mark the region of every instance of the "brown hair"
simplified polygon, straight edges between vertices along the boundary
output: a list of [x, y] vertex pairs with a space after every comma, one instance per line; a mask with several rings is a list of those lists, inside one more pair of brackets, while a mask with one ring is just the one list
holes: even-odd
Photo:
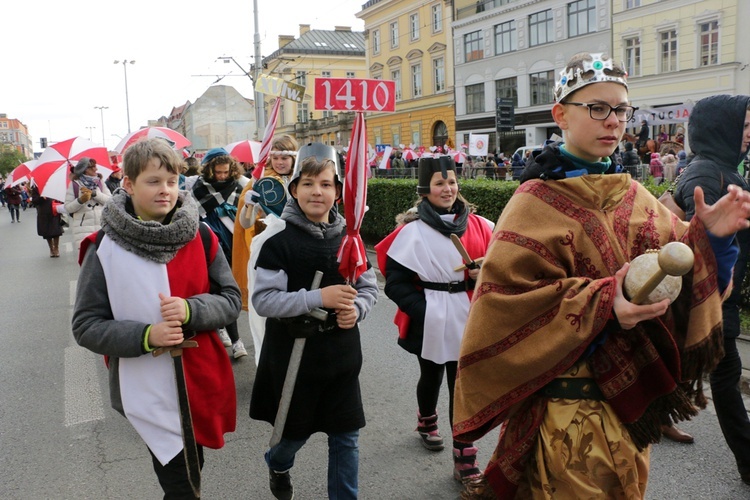
[[232, 157], [228, 155], [221, 155], [213, 158], [206, 164], [203, 166], [201, 174], [204, 180], [208, 182], [215, 180], [215, 167], [218, 165], [229, 164], [229, 178], [235, 179], [239, 178], [242, 174], [240, 170], [238, 162]]
[[[298, 151], [299, 147], [297, 140], [288, 135], [282, 135], [273, 138], [271, 146], [269, 158], [266, 162], [263, 174], [265, 176], [276, 176], [275, 172], [272, 167], [271, 157], [274, 151]], [[293, 172], [296, 162], [296, 157], [292, 155], [292, 170]]]
[[177, 153], [164, 139], [158, 138], [146, 138], [140, 140], [127, 148], [123, 156], [122, 169], [125, 175], [133, 182], [147, 166], [150, 159], [157, 159], [160, 163], [160, 168], [165, 168], [169, 173], [178, 174], [181, 172], [183, 161]]

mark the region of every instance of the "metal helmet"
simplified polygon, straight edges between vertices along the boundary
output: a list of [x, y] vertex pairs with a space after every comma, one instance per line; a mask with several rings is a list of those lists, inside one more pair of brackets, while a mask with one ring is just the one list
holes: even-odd
[[298, 151], [293, 172], [289, 184], [296, 184], [300, 176], [304, 161], [310, 157], [314, 157], [319, 162], [326, 160], [331, 160], [335, 166], [335, 181], [338, 185], [343, 187], [342, 178], [341, 157], [333, 146], [326, 145], [318, 142], [312, 142], [304, 145]]
[[452, 157], [448, 155], [442, 155], [435, 157], [423, 157], [418, 160], [418, 177], [417, 194], [423, 195], [430, 193], [430, 183], [434, 173], [441, 172], [444, 179], [447, 178], [447, 172], [451, 170], [455, 171], [455, 163]]

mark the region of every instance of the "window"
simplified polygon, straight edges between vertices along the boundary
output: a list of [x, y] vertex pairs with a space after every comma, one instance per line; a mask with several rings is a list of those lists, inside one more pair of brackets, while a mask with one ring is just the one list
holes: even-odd
[[351, 71], [347, 71], [346, 73], [346, 77], [347, 79], [351, 79], [355, 78], [355, 72]]
[[306, 86], [306, 72], [304, 71], [297, 71], [296, 74], [296, 83], [303, 86]]
[[714, 65], [718, 64], [718, 42], [719, 36], [718, 21], [716, 20], [715, 20], [699, 24], [700, 42], [700, 56], [699, 65], [702, 66]]
[[625, 0], [625, 8], [628, 9], [636, 7], [639, 7], [641, 4], [641, 0]]
[[481, 31], [477, 31], [464, 35], [465, 62], [471, 62], [469, 61], [479, 60], [483, 58], [482, 42]]
[[632, 37], [624, 40], [624, 47], [625, 51], [624, 58], [625, 68], [629, 76], [639, 76], [641, 73], [641, 50], [640, 37]]
[[508, 98], [513, 99], [513, 104], [516, 108], [518, 104], [517, 77], [512, 77], [510, 78], [500, 79], [495, 81], [496, 98]]
[[677, 70], [677, 39], [676, 30], [672, 30], [668, 31], [662, 32], [659, 35], [659, 44], [660, 72], [672, 72]]
[[433, 33], [441, 32], [443, 28], [442, 13], [442, 8], [441, 4], [437, 4], [432, 6], [431, 11], [432, 25], [432, 29]]
[[308, 113], [308, 104], [306, 103], [305, 103], [298, 104], [297, 122], [300, 123], [307, 123], [308, 121], [309, 114]]
[[414, 41], [419, 39], [419, 14], [413, 14], [409, 16], [410, 24], [410, 40]]
[[595, 0], [578, 0], [568, 4], [568, 23], [569, 37], [573, 37], [596, 31], [596, 21]]
[[530, 46], [535, 46], [551, 42], [553, 41], [553, 20], [552, 9], [533, 14], [529, 18], [529, 33]]
[[373, 33], [372, 41], [373, 49], [373, 53], [378, 54], [380, 53], [380, 30], [374, 30]]
[[322, 71], [321, 74], [322, 77], [325, 78], [331, 78], [331, 71]]
[[497, 55], [510, 52], [517, 50], [517, 42], [515, 21], [509, 21], [495, 26], [495, 54]]
[[412, 96], [412, 97], [417, 98], [422, 96], [422, 75], [421, 64], [416, 64], [411, 67]]
[[554, 71], [548, 71], [530, 74], [530, 83], [531, 105], [535, 105], [548, 104], [553, 102], [553, 91], [555, 80]]
[[397, 48], [399, 44], [399, 36], [398, 21], [397, 21], [390, 24], [391, 47], [392, 48]]
[[466, 113], [469, 114], [484, 112], [484, 83], [478, 83], [480, 84], [468, 85], [465, 87], [466, 103]]
[[433, 67], [434, 89], [435, 93], [441, 92], [446, 89], [445, 72], [444, 58], [441, 57], [433, 60]]
[[400, 69], [396, 69], [391, 71], [391, 78], [395, 83], [395, 100], [398, 101], [402, 99], [402, 90], [401, 73]]

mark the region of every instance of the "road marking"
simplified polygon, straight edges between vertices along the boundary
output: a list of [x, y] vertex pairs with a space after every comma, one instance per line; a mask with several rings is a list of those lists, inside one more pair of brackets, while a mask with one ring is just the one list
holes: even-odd
[[86, 349], [76, 346], [64, 348], [65, 416], [65, 423], [66, 427], [97, 420], [101, 420], [105, 418], [98, 374], [95, 366], [103, 361], [102, 357]]
[[69, 286], [69, 305], [74, 307], [75, 303], [76, 294], [77, 286], [77, 280], [71, 280]]

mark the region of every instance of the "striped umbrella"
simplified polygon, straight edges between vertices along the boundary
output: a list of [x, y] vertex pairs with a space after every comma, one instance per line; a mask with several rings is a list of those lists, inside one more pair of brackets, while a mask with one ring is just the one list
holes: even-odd
[[30, 172], [34, 169], [38, 162], [35, 160], [29, 160], [19, 165], [12, 171], [8, 175], [5, 180], [5, 187], [12, 187], [26, 181], [30, 180]]
[[267, 123], [261, 145], [260, 154], [257, 162], [252, 174], [256, 181], [261, 177], [268, 159], [275, 130], [277, 124], [281, 101], [282, 97], [278, 97], [275, 102], [271, 110], [269, 122]]
[[339, 271], [349, 283], [354, 283], [367, 269], [367, 261], [365, 249], [360, 233], [362, 223], [366, 209], [368, 168], [367, 167], [367, 138], [364, 115], [362, 111], [358, 111], [356, 115], [346, 162], [343, 197], [347, 230], [337, 255], [337, 259], [339, 263]]

